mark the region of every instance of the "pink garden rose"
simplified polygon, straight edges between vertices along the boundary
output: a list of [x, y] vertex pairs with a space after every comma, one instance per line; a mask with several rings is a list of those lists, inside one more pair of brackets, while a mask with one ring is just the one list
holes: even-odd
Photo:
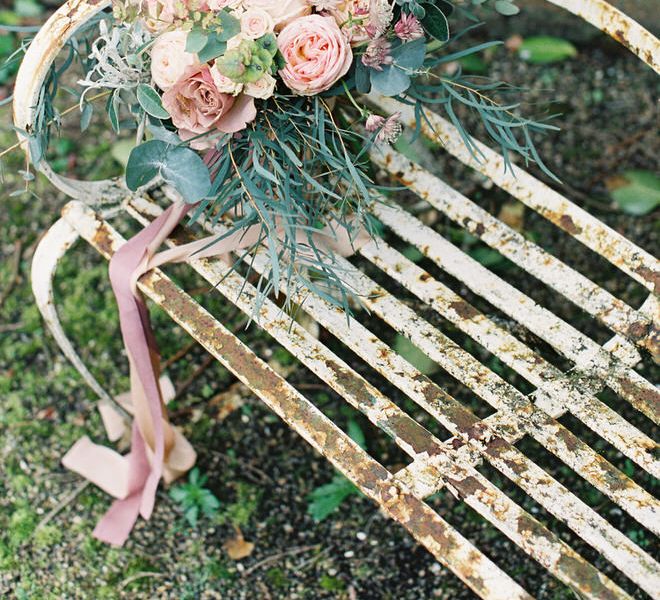
[[153, 45], [151, 52], [151, 72], [154, 82], [164, 91], [174, 85], [182, 76], [188, 67], [199, 64], [196, 54], [192, 54], [185, 51], [188, 32], [178, 30], [164, 33], [157, 38]]
[[[242, 130], [257, 116], [253, 97], [242, 95], [236, 97], [218, 90], [208, 64], [188, 68], [181, 79], [164, 93], [162, 99], [163, 106], [169, 113], [175, 126], [179, 129], [180, 136], [185, 140], [199, 135], [216, 131], [224, 133], [234, 133]], [[192, 146], [199, 149], [209, 145], [200, 139]]]
[[351, 49], [344, 35], [333, 18], [316, 15], [311, 15], [296, 19], [284, 28], [278, 36], [278, 46], [287, 64], [279, 73], [286, 85], [295, 93], [301, 95], [315, 95], [328, 89], [349, 71], [353, 58]]
[[286, 25], [297, 18], [311, 13], [311, 7], [307, 0], [244, 0], [243, 5], [246, 9], [260, 9], [269, 13], [273, 20], [275, 26], [275, 30], [279, 31]]

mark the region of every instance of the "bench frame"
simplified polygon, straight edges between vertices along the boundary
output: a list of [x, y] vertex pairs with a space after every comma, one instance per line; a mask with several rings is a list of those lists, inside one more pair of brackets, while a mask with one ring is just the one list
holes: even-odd
[[[411, 459], [399, 472], [390, 471], [366, 453], [295, 388], [275, 372], [159, 269], [142, 276], [138, 287], [302, 437], [482, 598], [510, 600], [532, 597], [423, 500], [444, 487], [465, 502], [556, 577], [585, 598], [628, 598], [624, 591], [484, 477], [476, 468], [484, 459], [597, 550], [622, 573], [653, 597], [660, 597], [660, 567], [655, 560], [516, 448], [515, 443], [528, 434], [650, 531], [660, 531], [658, 501], [557, 421], [568, 411], [648, 473], [660, 476], [655, 442], [595, 396], [607, 386], [657, 424], [660, 404], [657, 390], [634, 370], [643, 349], [658, 357], [660, 268], [656, 259], [523, 170], [504, 171], [502, 157], [475, 140], [483, 155], [477, 163], [450, 123], [435, 115], [422, 133], [442, 143], [446, 151], [490, 178], [495, 184], [606, 259], [651, 292], [641, 308], [635, 310], [490, 215], [429, 172], [390, 149], [371, 156], [374, 161], [434, 207], [613, 331], [611, 341], [601, 346], [493, 274], [401, 208], [385, 204], [373, 207], [377, 217], [399, 237], [418, 247], [427, 258], [546, 342], [575, 365], [570, 373], [561, 372], [502, 327], [384, 242], [366, 244], [359, 253], [537, 387], [531, 396], [521, 393], [345, 260], [346, 275], [369, 309], [497, 410], [489, 417], [481, 420], [364, 327], [318, 297], [307, 297], [303, 307], [314, 319], [449, 430], [453, 437], [441, 441], [286, 315], [268, 299], [259, 306], [260, 326], [395, 442]], [[53, 299], [53, 276], [60, 258], [81, 237], [108, 259], [125, 242], [106, 220], [122, 213], [145, 225], [163, 209], [146, 194], [130, 194], [121, 181], [80, 182], [59, 176], [43, 161], [38, 169], [72, 199], [42, 239], [34, 255], [32, 282], [39, 309], [61, 349], [104, 403], [113, 401], [85, 366], [61, 327]], [[52, 16], [30, 46], [17, 78], [13, 117], [18, 130], [27, 131], [49, 66], [78, 27], [108, 5], [105, 1], [70, 0]], [[614, 37], [660, 73], [660, 44], [649, 32], [602, 0], [551, 0]], [[192, 259], [188, 264], [248, 316], [254, 313], [256, 290], [237, 273], [224, 277], [229, 266], [221, 259]], [[401, 111], [404, 121], [413, 121], [412, 112], [388, 98], [368, 98], [387, 112]], [[258, 272], [267, 268], [267, 257], [258, 250], [253, 265]], [[222, 225], [200, 223], [208, 231], [222, 231]], [[167, 244], [180, 244], [177, 232]]]

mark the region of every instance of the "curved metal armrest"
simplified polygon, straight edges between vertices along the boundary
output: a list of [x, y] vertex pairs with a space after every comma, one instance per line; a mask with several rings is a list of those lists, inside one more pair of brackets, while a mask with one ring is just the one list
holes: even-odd
[[[18, 132], [19, 140], [25, 152], [29, 154], [27, 138], [22, 132], [30, 132], [35, 121], [35, 113], [44, 83], [51, 67], [62, 49], [80, 27], [110, 4], [109, 0], [69, 0], [52, 15], [36, 35], [25, 55], [17, 75], [14, 92], [13, 111], [13, 119]], [[59, 189], [71, 197], [87, 202], [97, 199], [119, 184], [115, 181], [108, 180], [92, 182], [79, 181], [57, 175], [46, 161], [42, 159], [37, 168]]]

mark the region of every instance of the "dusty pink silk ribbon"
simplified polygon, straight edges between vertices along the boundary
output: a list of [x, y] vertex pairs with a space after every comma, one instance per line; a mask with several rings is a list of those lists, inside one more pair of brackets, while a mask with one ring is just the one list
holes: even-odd
[[[192, 206], [177, 201], [119, 249], [110, 261], [110, 280], [118, 304], [122, 337], [129, 357], [131, 390], [116, 399], [134, 418], [131, 430], [131, 450], [125, 457], [107, 447], [95, 444], [85, 437], [78, 441], [61, 460], [64, 466], [88, 479], [116, 499], [94, 530], [94, 537], [119, 547], [125, 542], [139, 515], [148, 520], [153, 510], [157, 488], [162, 476], [168, 483], [191, 468], [196, 460], [195, 452], [179, 430], [168, 423], [165, 405], [173, 394], [169, 380], [159, 377], [159, 357], [145, 302], [137, 288], [138, 278], [151, 269], [170, 262], [182, 262], [193, 256], [197, 258], [216, 256], [252, 246], [259, 241], [261, 226], [256, 225], [230, 235], [219, 241], [215, 235], [157, 253], [158, 249]], [[363, 232], [353, 241], [343, 227], [335, 227], [326, 232], [319, 232], [326, 247], [346, 256], [368, 239]], [[112, 407], [102, 404], [100, 409], [110, 440], [121, 438], [123, 428], [122, 419]], [[306, 241], [301, 234], [301, 244]]]

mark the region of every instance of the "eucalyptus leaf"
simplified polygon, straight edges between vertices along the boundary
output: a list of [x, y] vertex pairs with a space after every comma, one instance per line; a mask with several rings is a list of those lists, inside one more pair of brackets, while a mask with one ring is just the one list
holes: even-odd
[[447, 18], [441, 9], [436, 4], [425, 3], [424, 6], [426, 14], [422, 20], [421, 18], [421, 23], [425, 31], [431, 36], [439, 41], [446, 42], [449, 40], [449, 26]]
[[160, 96], [154, 88], [146, 84], [139, 84], [136, 93], [139, 104], [147, 114], [159, 119], [169, 119], [170, 117], [169, 113], [163, 108]]
[[357, 60], [355, 66], [355, 86], [358, 93], [369, 93], [371, 88], [371, 84], [369, 70], [361, 61], [362, 60]]
[[215, 33], [211, 33], [208, 37], [205, 45], [198, 53], [198, 59], [202, 62], [208, 62], [218, 57], [224, 53], [228, 44], [221, 39], [219, 35]]
[[111, 125], [113, 129], [118, 134], [120, 130], [119, 115], [119, 100], [117, 95], [118, 93], [116, 89], [109, 97], [107, 103], [106, 108]]
[[240, 21], [226, 10], [222, 10], [217, 13], [217, 17], [220, 23], [219, 31], [216, 32], [219, 41], [227, 41], [239, 33], [241, 28], [240, 25]]
[[[382, 66], [382, 70], [370, 69], [371, 83], [374, 89], [385, 96], [395, 96], [400, 94], [407, 90], [412, 82], [408, 71], [417, 67], [408, 67], [395, 62], [394, 64]], [[412, 64], [416, 57], [412, 56], [408, 57], [404, 54], [400, 54], [402, 62]], [[392, 56], [396, 62], [395, 53], [397, 49], [392, 52]], [[414, 42], [398, 47], [412, 46]], [[422, 43], [422, 53], [424, 48]]]
[[130, 153], [126, 169], [126, 183], [128, 188], [133, 191], [153, 180], [159, 173], [161, 168], [164, 164], [169, 145], [163, 141], [157, 140], [150, 140], [134, 148]]
[[91, 119], [93, 115], [93, 105], [90, 103], [85, 103], [82, 108], [80, 120], [80, 128], [81, 132], [86, 131], [89, 126]]
[[193, 28], [188, 34], [186, 38], [186, 42], [185, 51], [192, 54], [196, 54], [204, 48], [207, 43], [208, 39], [208, 35], [204, 31], [199, 28]]
[[395, 48], [390, 52], [394, 63], [398, 66], [404, 69], [413, 70], [419, 69], [423, 64], [425, 53], [425, 42], [423, 38], [418, 39], [401, 45]]
[[133, 149], [129, 157], [126, 172], [126, 181], [128, 188], [134, 191], [146, 184], [159, 175], [179, 192], [186, 202], [194, 203], [205, 197], [211, 189], [211, 183], [208, 169], [197, 153], [189, 148], [181, 146], [175, 146], [159, 140], [150, 140]]
[[577, 51], [574, 45], [570, 42], [564, 39], [550, 36], [533, 36], [525, 39], [519, 49], [519, 54], [522, 59], [528, 62], [536, 64], [546, 64], [559, 62], [577, 55]]
[[496, 0], [495, 5], [495, 10], [500, 14], [504, 16], [512, 16], [518, 14], [520, 11], [519, 7], [512, 2], [508, 0]]
[[640, 216], [646, 215], [660, 206], [660, 177], [652, 172], [639, 170], [625, 171], [623, 176], [614, 178], [608, 182], [611, 196], [623, 212], [631, 215]]

